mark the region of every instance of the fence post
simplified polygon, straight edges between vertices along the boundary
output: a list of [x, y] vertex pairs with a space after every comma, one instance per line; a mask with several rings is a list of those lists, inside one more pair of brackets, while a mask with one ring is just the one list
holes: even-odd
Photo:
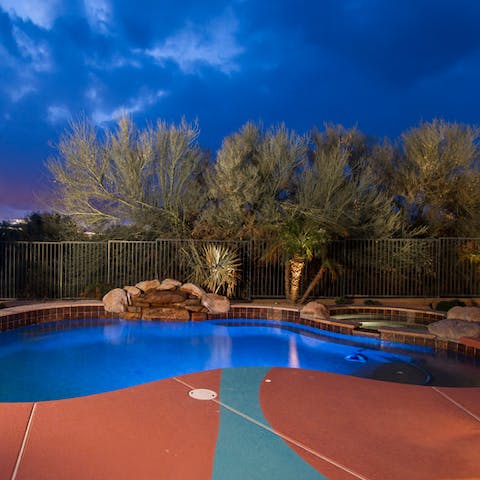
[[63, 299], [63, 276], [64, 246], [64, 242], [59, 242], [60, 244], [60, 248], [59, 269], [59, 294], [61, 299]]
[[111, 264], [110, 266], [111, 258], [111, 248], [110, 246], [111, 242], [112, 241], [108, 240], [107, 245], [107, 285], [111, 285]]
[[436, 297], [440, 299], [440, 293], [441, 288], [440, 286], [441, 282], [441, 278], [440, 255], [440, 245], [441, 239], [435, 239], [435, 243], [436, 257], [437, 260], [436, 265]]
[[247, 248], [248, 276], [247, 289], [246, 293], [247, 295], [247, 300], [251, 301], [252, 293], [252, 266], [253, 244], [253, 240], [249, 240], [247, 244]]
[[157, 238], [155, 241], [155, 267], [154, 278], [159, 279], [159, 271], [158, 266], [159, 264], [158, 249], [159, 251], [158, 246], [159, 241]]
[[13, 298], [17, 298], [17, 266], [16, 262], [17, 252], [16, 244], [14, 244], [13, 247], [13, 280], [14, 278], [13, 287], [13, 294], [14, 292]]

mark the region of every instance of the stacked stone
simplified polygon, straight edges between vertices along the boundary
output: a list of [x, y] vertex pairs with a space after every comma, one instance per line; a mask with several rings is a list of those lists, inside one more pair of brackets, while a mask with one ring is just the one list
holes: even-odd
[[480, 307], [465, 307], [455, 306], [450, 309], [447, 314], [447, 318], [431, 324], [428, 327], [429, 332], [437, 336], [438, 338], [447, 340], [458, 341], [463, 337], [480, 337]]
[[207, 293], [200, 287], [191, 283], [182, 283], [173, 279], [166, 279], [161, 282], [157, 280], [142, 281], [133, 286], [113, 289], [102, 298], [106, 312], [123, 313], [123, 318], [131, 320], [194, 321], [206, 320], [208, 313], [223, 314], [228, 312], [230, 308], [230, 301], [225, 297], [211, 293]]

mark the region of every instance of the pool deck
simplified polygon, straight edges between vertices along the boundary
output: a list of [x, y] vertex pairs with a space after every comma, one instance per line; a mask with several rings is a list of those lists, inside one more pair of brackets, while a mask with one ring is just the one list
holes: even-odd
[[[69, 399], [34, 403], [0, 403], [0, 479], [49, 480], [105, 479], [166, 480], [210, 479], [221, 480], [251, 479], [410, 480], [480, 480], [480, 388], [451, 388], [407, 385], [299, 369], [271, 368], [236, 368], [209, 371], [172, 378], [107, 393]], [[214, 391], [219, 395], [214, 400], [198, 400], [190, 397], [189, 391], [202, 388]]]

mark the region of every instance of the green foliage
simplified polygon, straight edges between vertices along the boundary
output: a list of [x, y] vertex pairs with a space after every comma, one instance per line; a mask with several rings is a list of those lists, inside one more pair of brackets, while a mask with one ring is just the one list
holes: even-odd
[[297, 169], [305, 163], [307, 156], [307, 138], [290, 131], [283, 125], [271, 128], [264, 132], [262, 128], [252, 123], [247, 123], [240, 131], [224, 139], [221, 148], [218, 152], [214, 167], [207, 179], [210, 203], [200, 219], [195, 232], [197, 236], [213, 238], [263, 238], [270, 225], [281, 221], [283, 213], [281, 206], [284, 200], [293, 195], [294, 181]]
[[[292, 218], [297, 218], [307, 236], [314, 232], [323, 232], [329, 241], [344, 238], [367, 238], [463, 236], [480, 236], [480, 177], [478, 147], [479, 133], [475, 128], [436, 120], [405, 132], [399, 143], [371, 141], [356, 128], [348, 129], [334, 125], [326, 125], [323, 131], [313, 130], [309, 136], [299, 135], [282, 124], [268, 128], [249, 122], [237, 132], [225, 138], [213, 163], [198, 144], [199, 126], [182, 121], [177, 125], [161, 122], [140, 130], [129, 118], [123, 117], [113, 130], [98, 131], [86, 118], [74, 121], [57, 144], [57, 155], [47, 163], [54, 185], [52, 202], [58, 212], [66, 214], [101, 233], [104, 238], [143, 239], [192, 237], [207, 239], [276, 239], [288, 228]], [[18, 232], [3, 227], [0, 231], [1, 238], [18, 236]]]
[[264, 255], [265, 259], [272, 259], [281, 256], [290, 259], [295, 257], [299, 257], [307, 261], [312, 260], [316, 251], [324, 247], [328, 241], [325, 230], [316, 230], [303, 222], [300, 216], [293, 215], [285, 220], [274, 229], [271, 237], [271, 241]]
[[193, 270], [190, 279], [193, 283], [199, 284], [214, 293], [218, 293], [223, 290], [227, 297], [231, 297], [233, 294], [238, 281], [241, 264], [240, 258], [237, 253], [227, 246], [209, 243], [201, 246], [191, 241], [186, 251], [184, 248], [184, 255], [189, 258], [190, 264]]
[[85, 240], [87, 239], [83, 231], [75, 220], [67, 216], [60, 215], [55, 213], [41, 212], [34, 212], [25, 218], [23, 222], [15, 225], [10, 225], [4, 222], [0, 227], [0, 239], [8, 241], [68, 241]]
[[478, 148], [479, 131], [474, 128], [440, 120], [433, 120], [408, 131], [402, 135], [401, 151], [392, 147], [377, 150], [377, 168], [379, 179], [397, 198], [397, 204], [404, 217], [405, 222], [412, 228], [423, 228], [425, 235], [433, 237], [478, 235], [480, 228], [480, 172], [478, 168], [479, 153]]
[[467, 261], [475, 265], [480, 272], [480, 243], [472, 240], [465, 243], [459, 250], [459, 259], [462, 261]]
[[345, 305], [352, 304], [353, 302], [352, 300], [346, 297], [342, 296], [340, 297], [335, 298], [335, 304], [338, 305]]
[[460, 306], [463, 307], [467, 305], [462, 301], [457, 299], [452, 299], [454, 300], [447, 300], [441, 301], [435, 306], [435, 310], [448, 312], [447, 311], [456, 306]]
[[202, 186], [202, 176], [208, 162], [197, 142], [199, 131], [197, 124], [189, 124], [184, 120], [178, 125], [160, 122], [143, 130], [138, 129], [128, 117], [122, 117], [114, 131], [107, 130], [101, 136], [89, 120], [83, 119], [71, 123], [70, 128], [60, 139], [57, 156], [49, 160], [47, 167], [51, 174], [55, 185], [53, 200], [56, 209], [73, 217], [88, 225], [107, 227], [118, 225], [136, 225], [139, 229], [156, 231], [156, 235], [179, 236], [188, 234], [204, 200], [204, 192]]
[[[298, 180], [297, 191], [294, 208], [315, 228], [324, 230], [331, 239], [348, 237], [361, 238], [389, 236], [398, 229], [400, 217], [393, 209], [393, 197], [386, 193], [376, 185], [375, 178], [367, 157], [359, 154], [352, 160], [353, 149], [359, 150], [357, 143], [352, 144], [352, 138], [359, 142], [356, 136], [348, 135], [348, 131], [339, 130], [340, 133], [330, 130], [323, 134], [316, 131], [313, 136], [314, 146], [310, 165], [304, 169]], [[340, 134], [335, 142], [332, 137]]]
[[382, 303], [378, 301], [371, 299], [365, 299], [363, 303], [367, 306], [378, 306], [382, 305]]
[[111, 290], [114, 286], [104, 283], [94, 283], [86, 286], [84, 290], [80, 293], [80, 297], [89, 298], [94, 298], [99, 300], [103, 298], [103, 296]]

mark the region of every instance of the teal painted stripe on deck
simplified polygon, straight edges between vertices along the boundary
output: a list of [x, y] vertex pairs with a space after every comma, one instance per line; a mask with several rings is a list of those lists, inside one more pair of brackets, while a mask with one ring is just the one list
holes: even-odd
[[[212, 480], [263, 480], [267, 479], [284, 480], [307, 480], [314, 479], [327, 480], [325, 476], [319, 473], [292, 450], [281, 438], [222, 406], [220, 414], [220, 422], [215, 454]], [[237, 368], [222, 370], [222, 375], [220, 393], [220, 402], [258, 421], [265, 425], [269, 426], [262, 412], [259, 400], [259, 392], [261, 384], [270, 368]]]

